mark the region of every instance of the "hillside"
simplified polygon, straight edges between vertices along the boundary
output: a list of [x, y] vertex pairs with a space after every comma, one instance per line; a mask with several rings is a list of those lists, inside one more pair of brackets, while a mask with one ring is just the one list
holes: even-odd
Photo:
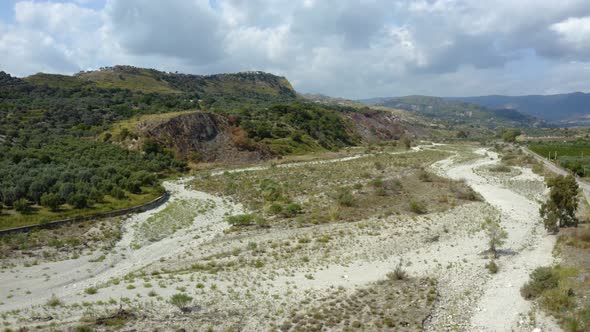
[[473, 97], [466, 97], [444, 98], [448, 100], [468, 102], [477, 104], [491, 108], [498, 108], [513, 109], [532, 116], [551, 122], [562, 125], [590, 125], [590, 93], [575, 92], [576, 93], [548, 95], [507, 96], [496, 95]]
[[262, 72], [208, 75], [190, 75], [124, 66], [117, 66], [70, 76], [40, 73], [20, 79], [0, 71], [0, 207], [9, 212], [0, 214], [0, 228], [5, 228], [125, 207], [151, 200], [161, 192], [159, 176], [186, 170], [187, 163], [193, 165], [202, 162], [233, 164], [254, 162], [286, 155], [335, 150], [368, 142], [399, 139], [404, 136], [420, 136], [428, 133], [428, 126], [401, 115], [398, 111], [372, 109], [313, 102], [300, 98], [286, 78]]
[[489, 109], [476, 104], [451, 100], [447, 100], [443, 98], [426, 96], [407, 96], [405, 97], [377, 98], [364, 100], [360, 101], [372, 105], [402, 109], [419, 114], [433, 121], [440, 122], [446, 125], [455, 126], [465, 125], [490, 128], [505, 127], [529, 127], [542, 125], [542, 122], [532, 116], [521, 113], [515, 110], [505, 109]]

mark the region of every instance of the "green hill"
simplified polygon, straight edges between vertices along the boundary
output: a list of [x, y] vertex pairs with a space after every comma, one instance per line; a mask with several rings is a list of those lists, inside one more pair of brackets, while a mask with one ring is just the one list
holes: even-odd
[[70, 76], [40, 73], [20, 79], [0, 71], [0, 209], [0, 229], [129, 206], [153, 199], [160, 191], [158, 176], [185, 170], [188, 162], [242, 162], [321, 150], [332, 150], [369, 141], [388, 140], [424, 132], [425, 125], [411, 126], [395, 112], [306, 101], [298, 96], [286, 78], [262, 72], [208, 75], [179, 74], [126, 66], [117, 66]]

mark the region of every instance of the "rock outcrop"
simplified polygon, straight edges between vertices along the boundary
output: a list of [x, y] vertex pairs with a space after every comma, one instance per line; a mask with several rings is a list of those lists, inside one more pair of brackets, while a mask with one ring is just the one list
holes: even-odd
[[173, 150], [181, 158], [195, 161], [236, 163], [263, 160], [274, 156], [265, 146], [249, 141], [241, 129], [232, 125], [227, 117], [209, 112], [195, 112], [174, 117], [145, 130], [145, 135], [162, 145]]

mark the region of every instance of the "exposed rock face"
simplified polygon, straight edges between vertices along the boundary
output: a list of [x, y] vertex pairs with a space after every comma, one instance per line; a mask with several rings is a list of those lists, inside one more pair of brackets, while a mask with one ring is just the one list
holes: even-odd
[[[166, 119], [161, 119], [148, 123], [143, 123], [140, 129], [144, 137], [153, 139], [161, 145], [174, 151], [179, 158], [202, 162], [219, 162], [235, 164], [264, 160], [276, 157], [267, 145], [250, 140], [244, 130], [235, 126], [230, 118], [220, 114], [208, 112], [194, 112]], [[360, 136], [364, 142], [398, 139], [406, 135], [415, 136], [425, 129], [411, 126], [399, 116], [393, 113], [367, 109], [359, 112], [343, 112], [338, 114], [353, 124], [350, 128], [351, 134]]]
[[197, 161], [210, 162], [214, 161], [235, 163], [267, 159], [273, 156], [268, 149], [252, 143], [246, 144], [242, 142], [244, 138], [238, 128], [232, 126], [227, 118], [221, 115], [207, 112], [196, 112], [175, 117], [146, 130], [146, 135], [155, 140], [160, 144], [174, 150], [180, 157]]
[[352, 121], [358, 134], [359, 134], [364, 141], [374, 141], [398, 139], [405, 135], [416, 135], [421, 133], [423, 129], [412, 127], [400, 117], [395, 114], [376, 110], [364, 110], [357, 112], [343, 113], [344, 117]]

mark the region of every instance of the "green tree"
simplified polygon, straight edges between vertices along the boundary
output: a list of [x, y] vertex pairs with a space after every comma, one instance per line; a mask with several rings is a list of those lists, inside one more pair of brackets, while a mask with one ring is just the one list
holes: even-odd
[[84, 208], [88, 206], [88, 198], [86, 195], [82, 194], [75, 194], [71, 195], [68, 201], [68, 203], [74, 207], [76, 209], [80, 209]]
[[61, 202], [60, 203], [60, 198], [58, 194], [52, 193], [46, 193], [41, 196], [41, 205], [48, 208], [52, 211], [56, 211], [59, 207]]
[[558, 176], [547, 181], [547, 185], [550, 189], [549, 199], [541, 205], [540, 213], [545, 227], [548, 231], [556, 233], [560, 227], [576, 226], [578, 222], [575, 214], [578, 207], [578, 203], [577, 196], [579, 187], [574, 177], [570, 175], [568, 176]]
[[504, 130], [501, 137], [506, 142], [512, 143], [516, 141], [516, 139], [520, 134], [521, 136], [521, 132], [520, 130], [512, 129], [506, 129], [508, 130]]
[[494, 255], [494, 258], [497, 258], [498, 254], [497, 253], [497, 248], [505, 243], [508, 235], [506, 231], [503, 229], [498, 221], [487, 218], [482, 225], [482, 227], [487, 235], [489, 247], [489, 251]]

